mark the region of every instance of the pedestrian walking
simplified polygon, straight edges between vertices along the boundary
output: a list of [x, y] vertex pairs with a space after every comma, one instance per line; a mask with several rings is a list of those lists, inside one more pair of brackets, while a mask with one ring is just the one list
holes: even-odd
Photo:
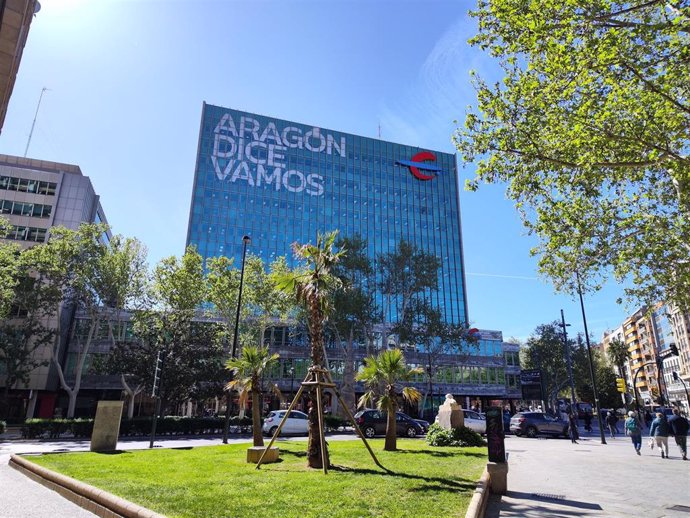
[[642, 431], [642, 425], [635, 411], [630, 411], [624, 424], [625, 432], [630, 438], [637, 454], [637, 455], [641, 455]]
[[611, 438], [615, 438], [617, 431], [618, 433], [617, 426], [618, 418], [613, 412], [609, 411], [607, 413], [606, 421], [611, 437]]
[[592, 419], [592, 415], [589, 411], [585, 411], [584, 418], [584, 427], [585, 431], [590, 432], [592, 432], [592, 425], [591, 427]]
[[674, 435], [675, 441], [681, 451], [682, 457], [683, 460], [687, 460], [687, 437], [690, 426], [689, 422], [684, 416], [680, 415], [680, 412], [678, 408], [673, 408], [673, 416], [668, 421], [671, 431]]
[[653, 420], [654, 419], [652, 415], [648, 409], [646, 409], [644, 415], [645, 428], [649, 428], [650, 427]]
[[669, 458], [668, 449], [668, 437], [670, 432], [670, 428], [667, 420], [664, 414], [657, 412], [656, 414], [656, 418], [652, 421], [650, 429], [650, 437], [654, 438], [657, 446], [660, 450], [661, 454], [661, 458]]
[[568, 416], [568, 421], [569, 425], [568, 429], [570, 438], [572, 443], [578, 444], [577, 441], [579, 438], [579, 433], [578, 429], [577, 420], [573, 413], [569, 413]]

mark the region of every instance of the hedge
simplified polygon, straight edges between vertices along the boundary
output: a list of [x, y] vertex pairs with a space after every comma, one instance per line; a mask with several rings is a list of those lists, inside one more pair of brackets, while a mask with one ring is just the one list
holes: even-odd
[[433, 422], [428, 431], [426, 438], [427, 443], [432, 446], [458, 446], [462, 447], [469, 446], [486, 446], [486, 441], [476, 432], [464, 426], [448, 430]]
[[[76, 438], [90, 438], [93, 428], [93, 419], [29, 419], [22, 425], [21, 430], [22, 437], [27, 439], [46, 438], [56, 438], [69, 433]], [[157, 421], [157, 435], [198, 435], [223, 433], [225, 417], [188, 417], [165, 416]], [[120, 437], [133, 436], [144, 436], [150, 434], [151, 428], [151, 417], [141, 417], [130, 419], [122, 419], [120, 427]], [[230, 418], [230, 433], [250, 433], [252, 424], [251, 418], [235, 416]]]

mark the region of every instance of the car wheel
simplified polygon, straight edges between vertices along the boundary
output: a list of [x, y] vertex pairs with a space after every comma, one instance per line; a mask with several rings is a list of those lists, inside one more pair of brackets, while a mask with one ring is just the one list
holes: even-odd
[[269, 429], [269, 436], [274, 436], [276, 431], [279, 428], [276, 426], [274, 426]]
[[368, 426], [363, 429], [363, 434], [364, 434], [366, 438], [373, 438], [375, 435], [375, 428], [370, 426]]
[[527, 437], [534, 438], [537, 436], [538, 431], [536, 427], [532, 426], [531, 426], [526, 429], [526, 433]]
[[406, 431], [406, 433], [407, 437], [412, 438], [416, 437], [417, 433], [417, 430], [413, 427], [408, 427]]

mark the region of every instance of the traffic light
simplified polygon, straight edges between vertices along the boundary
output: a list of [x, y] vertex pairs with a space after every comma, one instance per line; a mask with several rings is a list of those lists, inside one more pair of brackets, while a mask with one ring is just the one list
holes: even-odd
[[617, 391], [621, 393], [625, 393], [627, 392], [626, 383], [624, 378], [616, 378], [616, 381]]
[[675, 356], [679, 356], [679, 352], [676, 344], [674, 343], [670, 343], [669, 346], [671, 355]]

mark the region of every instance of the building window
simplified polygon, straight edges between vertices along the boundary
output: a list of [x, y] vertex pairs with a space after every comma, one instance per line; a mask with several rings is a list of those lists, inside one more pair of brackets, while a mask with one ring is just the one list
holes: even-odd
[[8, 239], [20, 241], [45, 242], [46, 234], [47, 230], [41, 228], [17, 226], [13, 226], [6, 237]]
[[0, 200], [0, 214], [7, 214], [42, 218], [46, 218], [50, 217], [52, 210], [52, 205], [47, 205], [30, 203], [7, 200]]
[[0, 176], [0, 190], [6, 190], [24, 192], [46, 195], [55, 195], [57, 184], [53, 182], [40, 181], [6, 176]]

